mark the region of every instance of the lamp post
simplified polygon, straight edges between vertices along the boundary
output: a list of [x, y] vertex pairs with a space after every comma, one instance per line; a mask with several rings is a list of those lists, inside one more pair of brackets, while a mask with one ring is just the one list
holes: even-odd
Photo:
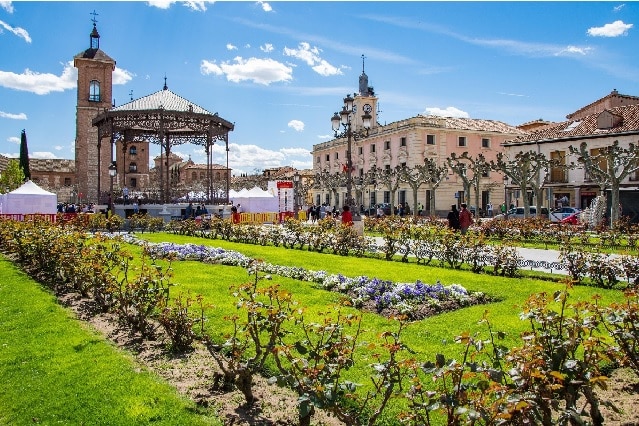
[[113, 192], [113, 180], [117, 173], [117, 169], [115, 161], [112, 161], [108, 168], [110, 179], [110, 184], [109, 205], [109, 210], [113, 215], [114, 211]]
[[[344, 105], [339, 115], [336, 111], [331, 119], [332, 127], [336, 137], [347, 137], [346, 165], [347, 169], [346, 192], [346, 198], [343, 203], [349, 206], [354, 218], [360, 219], [359, 209], [355, 207], [355, 201], [352, 196], [353, 177], [352, 176], [353, 169], [352, 160], [352, 140], [368, 136], [368, 130], [370, 129], [372, 116], [370, 114], [370, 107], [362, 116], [362, 120], [364, 131], [354, 131], [352, 127], [352, 119], [354, 99], [348, 94], [344, 99]], [[338, 134], [338, 132], [342, 126], [345, 132]]]
[[294, 216], [297, 220], [298, 218], [299, 202], [298, 196], [299, 198], [298, 187], [300, 179], [300, 174], [296, 171], [293, 177], [294, 186], [293, 190], [294, 198]]

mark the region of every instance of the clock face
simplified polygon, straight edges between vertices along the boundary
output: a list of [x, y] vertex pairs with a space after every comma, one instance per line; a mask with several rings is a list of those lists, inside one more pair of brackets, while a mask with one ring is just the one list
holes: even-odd
[[369, 104], [365, 104], [363, 107], [363, 111], [368, 114], [369, 113], [372, 111], [372, 106]]
[[353, 113], [357, 112], [357, 104], [353, 104], [352, 108], [352, 112], [355, 112]]

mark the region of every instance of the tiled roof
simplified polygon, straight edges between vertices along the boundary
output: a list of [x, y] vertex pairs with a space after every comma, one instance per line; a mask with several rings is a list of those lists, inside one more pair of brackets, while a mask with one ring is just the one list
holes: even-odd
[[45, 172], [68, 173], [75, 173], [75, 160], [63, 159], [33, 159], [32, 157], [29, 161], [29, 167], [31, 172]]
[[[564, 122], [558, 123], [533, 131], [526, 135], [518, 137], [508, 142], [515, 143], [550, 140], [573, 139], [583, 137], [588, 137], [604, 135], [610, 135], [626, 133], [639, 133], [639, 104], [631, 105], [613, 108], [597, 113], [586, 116], [580, 120], [569, 120]], [[619, 116], [622, 118], [617, 126], [606, 129], [599, 129], [597, 125], [597, 119], [599, 115], [607, 112]]]
[[476, 131], [492, 132], [512, 134], [519, 134], [523, 135], [527, 133], [518, 128], [496, 120], [477, 119], [467, 118], [445, 117], [426, 115], [425, 118], [436, 119], [443, 120], [445, 128], [454, 129]]
[[11, 159], [2, 155], [0, 155], [0, 171], [4, 171], [7, 167], [8, 163]]
[[176, 94], [168, 89], [164, 89], [150, 95], [134, 100], [130, 102], [114, 108], [110, 111], [130, 111], [157, 110], [161, 108], [168, 111], [181, 112], [191, 112], [199, 114], [212, 115], [217, 115], [217, 113], [213, 114], [192, 102]]
[[116, 62], [103, 51], [99, 49], [88, 49], [84, 51], [77, 54], [74, 58], [81, 58], [98, 60], [102, 61], [106, 61], [115, 63]]
[[629, 95], [619, 94], [615, 89], [611, 93], [593, 102], [566, 116], [567, 120], [581, 112], [586, 110], [594, 105], [602, 102], [609, 98], [620, 98], [629, 100], [633, 102], [639, 101], [639, 97]]

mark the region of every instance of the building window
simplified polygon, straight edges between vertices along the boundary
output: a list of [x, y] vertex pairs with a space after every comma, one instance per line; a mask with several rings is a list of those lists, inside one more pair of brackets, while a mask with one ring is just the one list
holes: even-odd
[[135, 178], [131, 178], [130, 181], [130, 187], [135, 188], [137, 187], [137, 179]]
[[192, 178], [191, 176], [192, 182], [197, 181], [197, 174], [194, 170], [192, 173]]
[[386, 150], [390, 150], [391, 146], [390, 148], [390, 141], [385, 141], [384, 144], [384, 149]]
[[316, 162], [319, 164], [321, 160], [321, 157], [319, 156], [316, 157]]
[[406, 137], [401, 137], [400, 142], [400, 146], [404, 147], [404, 145], [405, 147], [407, 143], [406, 141]]
[[384, 170], [388, 173], [390, 173], [391, 169], [391, 166], [387, 164], [387, 165], [384, 166]]
[[65, 179], [64, 177], [64, 186], [71, 186], [72, 182], [71, 183], [71, 178], [66, 177]]
[[129, 149], [129, 154], [132, 155], [137, 155], [137, 147], [135, 146], [131, 146]]
[[567, 183], [567, 171], [565, 167], [566, 163], [565, 151], [552, 151], [550, 154], [550, 158], [553, 164], [550, 171], [550, 181], [553, 183]]
[[215, 180], [218, 181], [222, 178], [221, 177], [220, 172], [216, 172], [215, 176]]
[[339, 153], [337, 152], [335, 152], [334, 156], [335, 160], [338, 160], [339, 158]]
[[403, 162], [399, 165], [403, 168], [406, 168], [407, 164], [406, 162]]
[[490, 148], [490, 139], [486, 138], [482, 138], [482, 148]]
[[99, 81], [93, 79], [90, 83], [89, 97], [89, 101], [94, 102], [99, 102], [101, 99], [100, 89], [100, 85]]
[[330, 162], [330, 154], [326, 154], [326, 157], [325, 158], [327, 162]]
[[370, 152], [372, 153], [376, 152], [375, 146], [377, 145], [373, 144], [370, 147]]
[[481, 174], [483, 176], [481, 177], [488, 178], [490, 175], [488, 170], [483, 170]]
[[131, 162], [129, 165], [129, 172], [137, 172], [137, 164], [135, 162]]
[[466, 137], [462, 136], [461, 135], [458, 139], [458, 146], [461, 147], [466, 147]]
[[[383, 197], [384, 203], [390, 203], [390, 191], [384, 191], [383, 193]], [[390, 207], [393, 208], [393, 206]]]
[[429, 134], [428, 136], [427, 134], [426, 141], [427, 145], [435, 145], [435, 135], [433, 135]]
[[358, 147], [358, 154], [361, 155], [363, 154], [363, 147]]

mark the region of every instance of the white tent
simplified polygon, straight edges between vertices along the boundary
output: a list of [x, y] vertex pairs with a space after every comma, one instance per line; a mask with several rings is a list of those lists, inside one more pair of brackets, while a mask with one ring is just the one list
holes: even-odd
[[57, 194], [48, 192], [29, 180], [17, 189], [6, 194], [0, 195], [1, 213], [6, 214], [57, 214]]
[[255, 187], [250, 190], [243, 189], [238, 192], [231, 190], [229, 193], [229, 198], [233, 203], [235, 205], [241, 204], [243, 212], [252, 213], [278, 212], [278, 199], [271, 193], [263, 190], [258, 187]]

